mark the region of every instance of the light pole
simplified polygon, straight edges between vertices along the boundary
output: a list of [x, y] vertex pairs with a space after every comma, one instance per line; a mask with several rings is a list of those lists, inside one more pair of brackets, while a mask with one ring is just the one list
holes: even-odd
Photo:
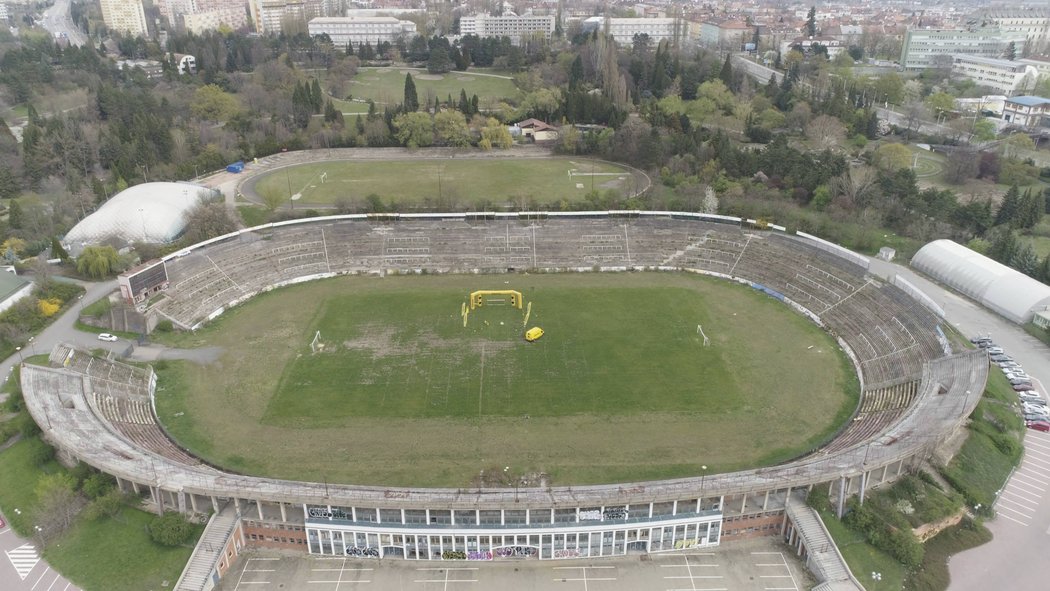
[[17, 348], [16, 346], [16, 352], [18, 352], [20, 360], [20, 364], [25, 362], [24, 361], [22, 353], [22, 347], [18, 346]]
[[702, 472], [701, 483], [701, 491], [700, 498], [701, 510], [703, 510], [702, 501], [704, 494], [704, 485], [706, 476], [706, 472], [708, 468], [706, 465], [702, 465], [701, 468]]

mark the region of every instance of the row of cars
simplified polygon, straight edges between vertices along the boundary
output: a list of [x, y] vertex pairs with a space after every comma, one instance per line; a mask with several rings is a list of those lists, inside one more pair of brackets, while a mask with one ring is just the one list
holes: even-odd
[[1026, 374], [1021, 365], [1015, 361], [1000, 347], [995, 344], [990, 337], [982, 336], [971, 339], [974, 344], [983, 349], [988, 353], [990, 361], [999, 367], [1019, 397], [1022, 405], [1022, 415], [1028, 428], [1044, 432], [1050, 432], [1050, 407], [1047, 402], [1034, 386], [1031, 377]]

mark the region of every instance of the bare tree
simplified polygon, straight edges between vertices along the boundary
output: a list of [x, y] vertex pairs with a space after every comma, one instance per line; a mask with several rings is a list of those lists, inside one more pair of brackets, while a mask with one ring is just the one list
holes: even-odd
[[929, 112], [925, 104], [917, 100], [913, 100], [904, 105], [904, 118], [907, 130], [910, 138], [913, 131], [917, 130], [920, 126], [922, 121], [929, 117]]
[[834, 148], [840, 144], [845, 138], [846, 132], [846, 128], [837, 118], [826, 115], [820, 115], [812, 120], [806, 128], [806, 136], [813, 144], [815, 148], [822, 149]]
[[866, 207], [875, 196], [877, 176], [871, 168], [865, 167], [849, 168], [845, 173], [830, 179], [829, 186], [834, 197], [842, 197], [849, 201], [854, 207]]

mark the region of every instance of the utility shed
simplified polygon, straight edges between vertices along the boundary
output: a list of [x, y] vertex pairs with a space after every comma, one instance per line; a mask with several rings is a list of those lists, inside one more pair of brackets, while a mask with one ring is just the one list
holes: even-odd
[[911, 266], [939, 282], [953, 288], [995, 312], [1016, 323], [1023, 324], [1031, 321], [1034, 313], [1050, 306], [1050, 287], [990, 258], [949, 240], [936, 240], [922, 247], [912, 259]]

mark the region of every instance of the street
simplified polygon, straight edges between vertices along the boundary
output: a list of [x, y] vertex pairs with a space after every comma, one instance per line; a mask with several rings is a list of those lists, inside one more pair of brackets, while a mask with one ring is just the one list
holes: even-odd
[[55, 37], [66, 37], [71, 45], [82, 46], [87, 42], [86, 37], [73, 23], [70, 16], [70, 0], [55, 0], [54, 5], [44, 11], [42, 20], [39, 24]]

